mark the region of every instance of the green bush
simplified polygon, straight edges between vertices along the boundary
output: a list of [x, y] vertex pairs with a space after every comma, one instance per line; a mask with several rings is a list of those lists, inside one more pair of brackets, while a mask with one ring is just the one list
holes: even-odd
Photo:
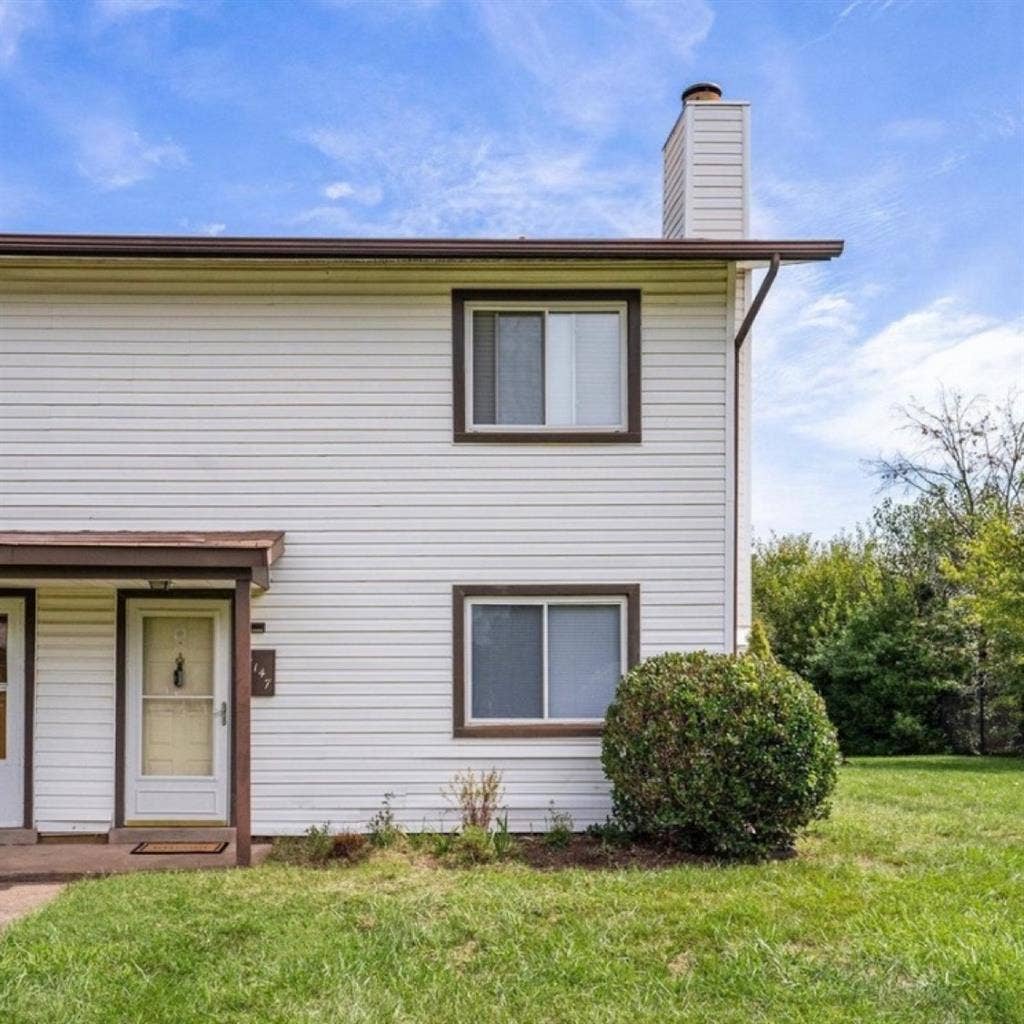
[[450, 855], [455, 863], [465, 866], [488, 863], [496, 859], [496, 852], [491, 834], [485, 829], [477, 825], [466, 825], [459, 833], [454, 836]]
[[612, 787], [616, 820], [628, 829], [693, 852], [725, 856], [763, 856], [791, 844], [800, 828], [828, 813], [828, 799], [835, 784], [839, 757], [835, 733], [820, 697], [807, 682], [774, 662], [752, 657], [736, 657], [698, 652], [689, 654], [669, 653], [652, 658], [631, 670], [620, 683], [604, 728], [602, 762]]

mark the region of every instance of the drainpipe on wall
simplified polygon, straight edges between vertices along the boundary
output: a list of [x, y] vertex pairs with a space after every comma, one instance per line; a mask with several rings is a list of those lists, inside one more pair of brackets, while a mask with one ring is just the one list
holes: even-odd
[[772, 254], [768, 270], [737, 332], [734, 342], [734, 408], [733, 437], [734, 485], [733, 545], [734, 549], [733, 572], [733, 648], [735, 654], [738, 650], [737, 635], [738, 630], [739, 564], [739, 503], [740, 438], [740, 352], [756, 318], [776, 278], [781, 262], [780, 253]]

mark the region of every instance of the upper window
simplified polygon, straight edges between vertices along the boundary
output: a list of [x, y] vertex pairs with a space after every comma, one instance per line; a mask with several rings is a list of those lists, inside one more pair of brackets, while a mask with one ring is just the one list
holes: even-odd
[[639, 294], [634, 292], [501, 292], [455, 292], [453, 304], [455, 347], [455, 440], [504, 441], [639, 441]]
[[456, 735], [528, 735], [597, 733], [621, 676], [636, 659], [638, 595], [634, 586], [592, 586], [580, 587], [477, 587], [456, 589]]

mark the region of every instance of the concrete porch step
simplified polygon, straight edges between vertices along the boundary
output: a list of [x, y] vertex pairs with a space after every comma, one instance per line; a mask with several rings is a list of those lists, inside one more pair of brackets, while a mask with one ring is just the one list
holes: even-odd
[[194, 826], [174, 826], [172, 827], [129, 827], [111, 828], [107, 841], [111, 844], [136, 844], [140, 842], [225, 842], [234, 843], [236, 835], [235, 827]]

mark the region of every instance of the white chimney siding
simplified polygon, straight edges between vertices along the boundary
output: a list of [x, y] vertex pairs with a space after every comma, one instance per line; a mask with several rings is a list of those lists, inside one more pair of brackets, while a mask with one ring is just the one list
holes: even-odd
[[739, 239], [749, 237], [749, 103], [740, 101], [712, 100], [687, 100], [663, 148], [663, 238], [685, 238]]
[[[749, 122], [749, 102], [721, 100], [719, 88], [710, 83], [698, 83], [684, 92], [683, 108], [663, 147], [663, 238], [701, 238], [731, 240], [749, 238]], [[737, 649], [745, 649], [752, 618], [751, 583], [752, 506], [751, 497], [751, 337], [737, 356], [730, 350], [727, 361], [729, 378], [733, 378], [733, 359], [740, 359], [735, 374], [737, 393], [726, 403], [724, 429], [728, 464], [725, 483], [728, 505], [729, 537], [736, 528], [736, 605], [731, 624]], [[738, 265], [731, 280], [732, 331], [739, 328], [752, 296], [751, 270]], [[726, 564], [727, 588], [732, 591], [732, 565]], [[733, 421], [732, 402], [738, 403], [739, 420]], [[735, 471], [731, 466], [734, 451], [739, 460]], [[732, 435], [738, 422], [738, 440]]]

